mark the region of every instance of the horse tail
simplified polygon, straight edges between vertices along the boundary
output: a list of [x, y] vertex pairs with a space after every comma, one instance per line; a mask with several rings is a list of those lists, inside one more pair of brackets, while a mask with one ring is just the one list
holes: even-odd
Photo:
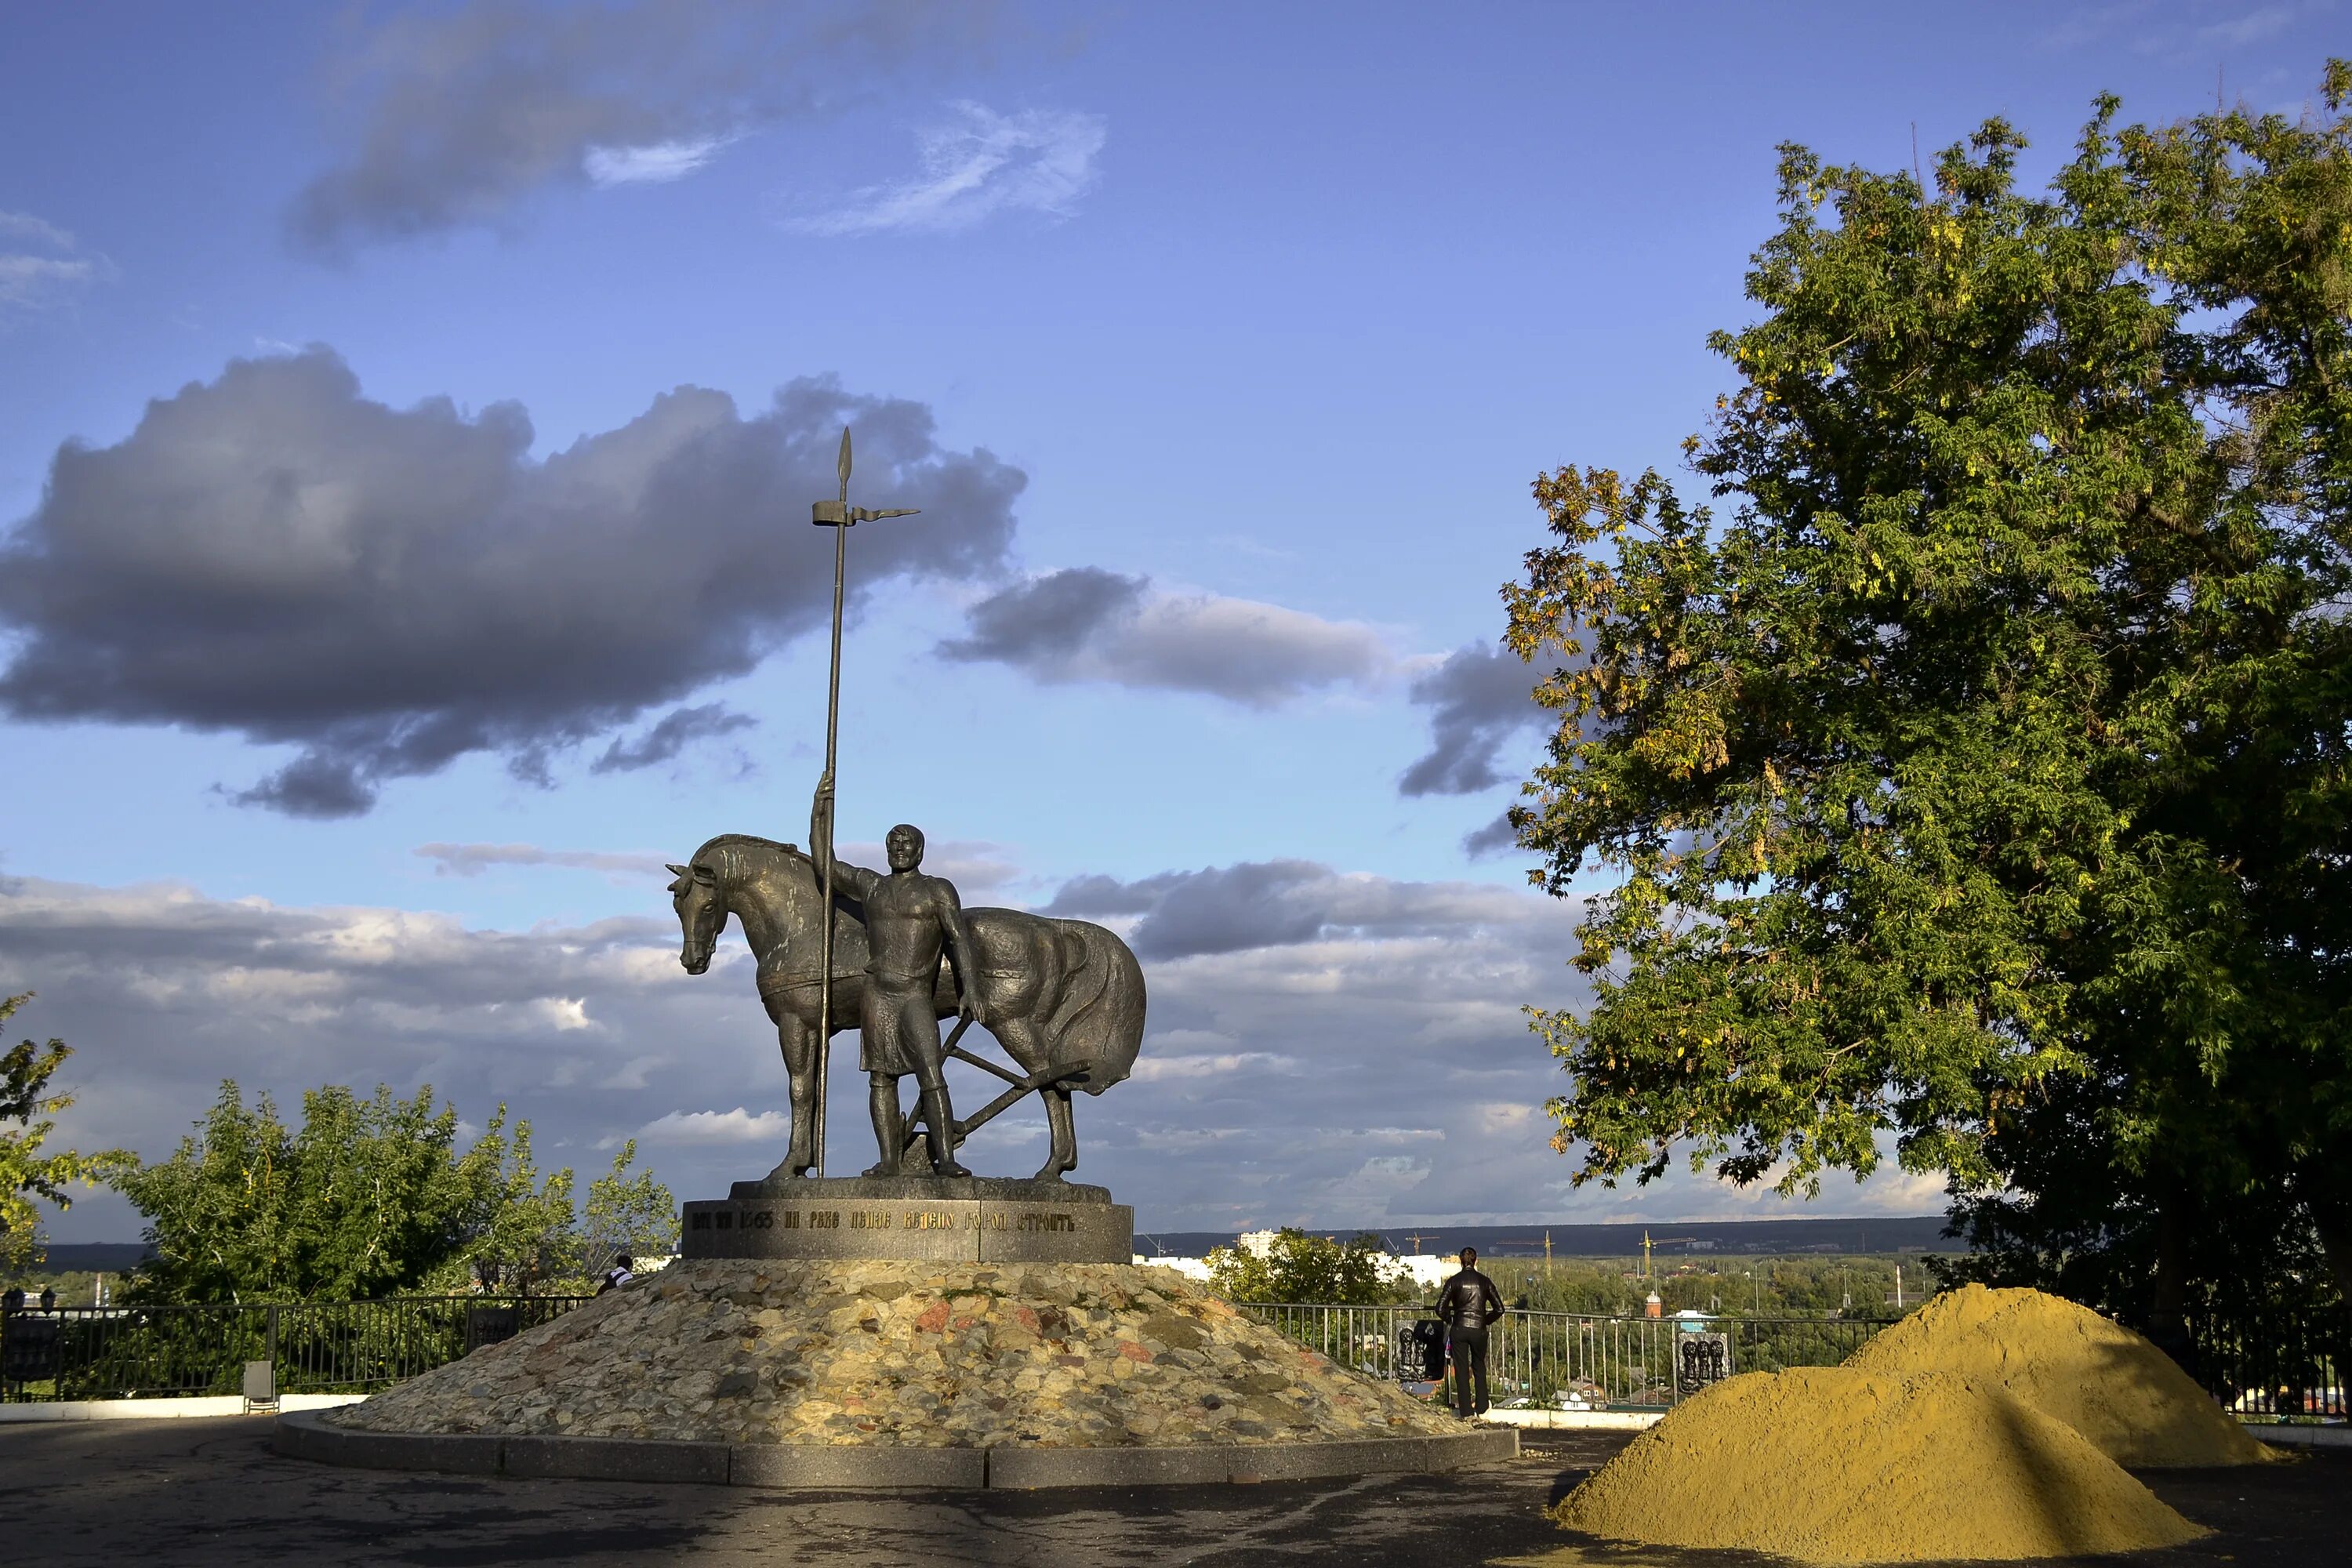
[[1146, 995], [1143, 973], [1130, 949], [1115, 933], [1092, 922], [1055, 919], [1049, 922], [1061, 952], [1060, 985], [1044, 1031], [1053, 1060], [1087, 1066], [1088, 1075], [1083, 1088], [1095, 1095], [1128, 1077], [1138, 1055], [1144, 1029]]

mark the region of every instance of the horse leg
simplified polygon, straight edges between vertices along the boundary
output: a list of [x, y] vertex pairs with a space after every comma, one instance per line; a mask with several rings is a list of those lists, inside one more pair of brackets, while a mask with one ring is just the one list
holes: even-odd
[[806, 1175], [814, 1165], [814, 1121], [816, 1095], [816, 1068], [820, 1055], [814, 1047], [814, 1027], [791, 1013], [781, 998], [766, 1003], [778, 1029], [780, 1047], [788, 1076], [792, 1131], [790, 1147], [784, 1161], [770, 1173], [770, 1181]]
[[1072, 1090], [1056, 1086], [1049, 1086], [1038, 1091], [1046, 1107], [1050, 1136], [1050, 1150], [1047, 1162], [1038, 1173], [1039, 1180], [1056, 1180], [1076, 1167], [1077, 1161], [1072, 1110]]
[[[1046, 1065], [1046, 1057], [1033, 1017], [1024, 1013], [1009, 1016], [992, 1015], [988, 1027], [1013, 1059], [1027, 1073], [1035, 1073]], [[1059, 1172], [1076, 1164], [1074, 1152], [1065, 1162], [1058, 1141], [1045, 1168], [1038, 1173], [1038, 1179], [1053, 1179]], [[1047, 1110], [1049, 1127], [1057, 1129], [1067, 1125], [1066, 1105], [1056, 1115], [1052, 1090], [1041, 1089], [1038, 1093]]]

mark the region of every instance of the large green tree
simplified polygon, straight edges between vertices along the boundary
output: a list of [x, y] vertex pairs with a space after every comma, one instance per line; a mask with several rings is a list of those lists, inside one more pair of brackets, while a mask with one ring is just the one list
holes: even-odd
[[429, 1087], [404, 1100], [382, 1085], [365, 1100], [339, 1085], [305, 1092], [300, 1126], [288, 1128], [268, 1096], [249, 1104], [234, 1081], [170, 1159], [120, 1174], [114, 1183], [146, 1216], [153, 1254], [132, 1289], [140, 1300], [172, 1302], [369, 1299], [419, 1289], [487, 1289], [518, 1292], [578, 1273], [569, 1169], [541, 1176], [533, 1162], [530, 1123], [509, 1122], [503, 1105], [479, 1136], [462, 1147], [456, 1109], [436, 1105]]
[[1404, 1293], [1389, 1279], [1385, 1250], [1378, 1236], [1364, 1232], [1344, 1242], [1283, 1226], [1262, 1251], [1235, 1247], [1213, 1249], [1207, 1258], [1212, 1287], [1231, 1300], [1265, 1303], [1373, 1304]]
[[[0, 1053], [0, 1269], [13, 1269], [37, 1260], [40, 1253], [40, 1201], [69, 1208], [71, 1184], [100, 1184], [132, 1165], [132, 1156], [120, 1150], [87, 1155], [69, 1150], [47, 1150], [47, 1142], [55, 1127], [53, 1116], [73, 1104], [73, 1096], [51, 1090], [50, 1080], [72, 1052], [60, 1039], [51, 1038], [41, 1047], [29, 1039]], [[31, 996], [30, 992], [0, 999], [0, 1026], [4, 1025]]]
[[1558, 665], [1538, 691], [1561, 720], [1517, 820], [1545, 886], [1567, 894], [1588, 867], [1608, 877], [1580, 930], [1593, 1007], [1536, 1019], [1572, 1079], [1550, 1109], [1581, 1180], [1657, 1176], [1679, 1155], [1730, 1179], [1811, 1192], [1827, 1170], [1868, 1173], [1884, 1157], [1952, 1178], [1958, 1218], [2008, 1277], [2050, 1281], [2173, 1330], [2193, 1283], [2317, 1240], [2352, 1289], [2352, 996], [2346, 816], [2352, 787], [2352, 138], [2342, 112], [2352, 68], [2330, 62], [2320, 111], [2295, 120], [2234, 110], [2120, 130], [2107, 99], [2045, 193], [2020, 190], [2013, 168], [2025, 139], [1994, 120], [1920, 181], [1781, 150], [1781, 225], [1753, 259], [1754, 324], [1712, 340], [1738, 379], [1686, 454], [1722, 510], [1689, 503], [1658, 475], [1562, 468], [1535, 485], [1555, 535], [1506, 591], [1512, 647]]
[[591, 1182], [581, 1221], [580, 1272], [593, 1274], [608, 1266], [614, 1254], [628, 1254], [640, 1261], [678, 1252], [681, 1210], [670, 1190], [648, 1169], [632, 1170], [637, 1147], [633, 1138], [617, 1150], [611, 1171]]

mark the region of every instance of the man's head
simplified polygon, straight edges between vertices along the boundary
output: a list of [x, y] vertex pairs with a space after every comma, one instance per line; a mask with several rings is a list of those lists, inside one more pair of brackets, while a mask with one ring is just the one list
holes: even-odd
[[910, 825], [901, 824], [890, 829], [886, 838], [886, 850], [889, 866], [893, 871], [907, 871], [915, 869], [920, 865], [924, 851], [924, 839], [920, 830]]
[[1465, 1247], [1460, 1252], [1459, 1260], [1465, 1268], [1474, 1267], [1478, 1255], [1475, 1247]]
[[614, 1267], [625, 1271], [634, 1270], [634, 1260], [630, 1254], [625, 1253], [617, 1254], [614, 1259]]

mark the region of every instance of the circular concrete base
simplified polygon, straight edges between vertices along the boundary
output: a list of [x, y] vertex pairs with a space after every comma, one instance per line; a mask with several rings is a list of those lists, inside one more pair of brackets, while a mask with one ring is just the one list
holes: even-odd
[[1343, 1441], [1083, 1448], [1005, 1444], [986, 1448], [748, 1444], [487, 1434], [446, 1435], [364, 1432], [327, 1424], [313, 1411], [278, 1416], [272, 1445], [279, 1454], [343, 1466], [471, 1474], [804, 1489], [971, 1489], [1247, 1482], [1444, 1470], [1514, 1458], [1519, 1450], [1515, 1429], [1471, 1428], [1457, 1434]]

